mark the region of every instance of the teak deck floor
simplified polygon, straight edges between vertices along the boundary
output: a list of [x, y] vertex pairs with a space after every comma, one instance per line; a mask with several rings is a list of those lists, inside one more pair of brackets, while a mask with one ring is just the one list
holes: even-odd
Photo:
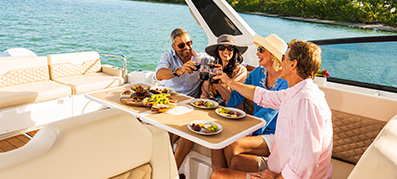
[[12, 137], [2, 140], [0, 140], [0, 153], [5, 152], [6, 152], [19, 148], [23, 146], [31, 140], [31, 136], [32, 137], [40, 130], [34, 130], [36, 131], [31, 131], [26, 133], [26, 135], [24, 134], [22, 134]]

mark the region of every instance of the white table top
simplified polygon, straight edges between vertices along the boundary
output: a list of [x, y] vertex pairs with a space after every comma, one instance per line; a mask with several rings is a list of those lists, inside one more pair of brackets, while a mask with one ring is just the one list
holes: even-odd
[[[150, 124], [168, 131], [174, 134], [194, 142], [211, 149], [220, 149], [225, 147], [260, 128], [267, 123], [262, 119], [247, 114], [243, 119], [227, 119], [216, 114], [215, 109], [199, 109], [192, 106], [189, 103], [192, 98], [181, 94], [173, 94], [172, 97], [178, 99], [177, 106], [173, 109], [164, 113], [155, 113], [150, 111], [150, 108], [129, 106], [120, 102], [120, 93], [129, 87], [118, 87], [115, 88], [98, 91], [85, 94], [85, 97], [92, 100], [109, 107], [118, 108], [128, 112], [143, 121]], [[207, 136], [194, 133], [188, 129], [187, 124], [196, 120], [205, 120], [219, 123], [224, 128], [223, 131], [215, 135]]]

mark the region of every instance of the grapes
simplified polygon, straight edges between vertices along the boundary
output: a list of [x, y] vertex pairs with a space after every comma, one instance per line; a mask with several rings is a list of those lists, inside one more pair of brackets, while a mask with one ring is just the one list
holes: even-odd
[[213, 133], [218, 131], [219, 129], [217, 125], [215, 123], [214, 125], [210, 124], [205, 124], [207, 125], [201, 124], [197, 124], [193, 123], [192, 122], [191, 127], [194, 131], [206, 133]]
[[230, 110], [228, 110], [222, 107], [217, 110], [222, 114], [226, 116], [234, 117], [238, 117], [240, 114], [239, 112], [235, 112]]

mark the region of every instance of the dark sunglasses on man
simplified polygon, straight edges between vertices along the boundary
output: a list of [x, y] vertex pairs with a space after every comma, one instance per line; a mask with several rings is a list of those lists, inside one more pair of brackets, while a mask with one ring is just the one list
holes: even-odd
[[191, 47], [191, 46], [193, 42], [191, 41], [187, 41], [189, 42], [183, 43], [183, 42], [178, 44], [177, 47], [181, 49], [183, 49], [186, 45], [190, 47]]
[[223, 45], [220, 45], [218, 48], [218, 50], [223, 51], [226, 49], [229, 51], [234, 51], [234, 46], [227, 46], [227, 47]]

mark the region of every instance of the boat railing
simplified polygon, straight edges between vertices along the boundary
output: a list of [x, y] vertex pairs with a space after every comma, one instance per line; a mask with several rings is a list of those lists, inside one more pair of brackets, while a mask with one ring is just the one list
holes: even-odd
[[115, 57], [119, 57], [123, 59], [123, 63], [122, 76], [126, 82], [127, 80], [128, 82], [127, 75], [126, 62], [126, 58], [125, 56], [121, 54], [117, 54], [103, 53], [99, 53], [101, 57], [102, 56]]

